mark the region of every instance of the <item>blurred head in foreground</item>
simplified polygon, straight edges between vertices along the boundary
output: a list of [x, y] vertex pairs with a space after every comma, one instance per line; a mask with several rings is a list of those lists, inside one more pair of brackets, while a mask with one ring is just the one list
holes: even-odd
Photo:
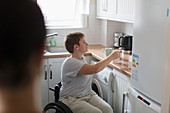
[[32, 78], [33, 71], [35, 71], [36, 70], [31, 68], [33, 67], [37, 67], [35, 62], [39, 62], [39, 58], [43, 51], [43, 48], [45, 36], [45, 29], [43, 17], [41, 12], [39, 8], [36, 3], [31, 1], [32, 0], [0, 0], [0, 64], [0, 87], [13, 88], [17, 88], [23, 86], [28, 85]]
[[[46, 34], [43, 16], [40, 9], [37, 4], [37, 3], [32, 0], [0, 0], [0, 105], [0, 110], [2, 110], [1, 104], [3, 100], [7, 99], [5, 102], [11, 101], [11, 106], [12, 104], [12, 97], [10, 101], [9, 99], [10, 99], [10, 94], [14, 99], [16, 95], [16, 104], [20, 103], [19, 97], [15, 92], [20, 91], [22, 96], [22, 92], [23, 93], [28, 91], [25, 90], [32, 86], [33, 81], [34, 83], [34, 78], [38, 75], [39, 75], [43, 52], [44, 47], [45, 35]], [[1, 99], [4, 95], [9, 98], [5, 98]], [[29, 104], [29, 101], [25, 101], [26, 103], [28, 102]], [[21, 96], [20, 96], [21, 99], [23, 97]], [[26, 95], [29, 93], [26, 93], [25, 97]], [[27, 97], [24, 98], [27, 99]], [[11, 94], [9, 93], [12, 92]]]

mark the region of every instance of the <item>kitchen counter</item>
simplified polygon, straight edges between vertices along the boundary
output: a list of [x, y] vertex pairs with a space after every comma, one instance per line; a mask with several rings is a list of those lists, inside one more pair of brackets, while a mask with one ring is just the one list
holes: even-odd
[[[121, 57], [119, 61], [119, 63], [114, 63], [112, 62], [108, 65], [111, 67], [115, 69], [128, 76], [129, 77], [131, 77], [131, 69], [128, 68], [128, 64], [129, 58], [131, 54], [131, 53], [125, 51], [121, 51]], [[105, 54], [105, 48], [106, 48], [105, 46], [97, 45], [89, 45], [88, 48], [88, 52], [87, 52], [83, 55], [87, 56], [91, 56], [90, 55], [99, 60], [101, 60], [105, 58], [106, 57]], [[71, 55], [67, 52], [57, 53], [50, 53], [46, 52], [48, 53], [44, 54], [43, 58], [54, 58], [67, 57]], [[117, 50], [116, 49], [112, 47], [113, 50]]]
[[[43, 59], [51, 58], [55, 58], [68, 57], [70, 56], [70, 53], [69, 52], [65, 52], [55, 53], [46, 52], [43, 56]], [[84, 56], [90, 56], [91, 54], [89, 51], [85, 53]]]

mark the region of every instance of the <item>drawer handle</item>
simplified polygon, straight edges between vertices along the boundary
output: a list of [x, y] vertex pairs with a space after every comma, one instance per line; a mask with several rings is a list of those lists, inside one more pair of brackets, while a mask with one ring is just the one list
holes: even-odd
[[124, 93], [123, 94], [123, 98], [122, 109], [122, 113], [124, 113], [125, 101], [125, 97], [129, 94], [126, 92]]

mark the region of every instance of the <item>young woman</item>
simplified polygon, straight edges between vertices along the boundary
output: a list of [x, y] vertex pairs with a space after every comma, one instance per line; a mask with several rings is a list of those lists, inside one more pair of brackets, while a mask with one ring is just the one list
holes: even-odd
[[108, 57], [94, 65], [87, 64], [83, 54], [88, 51], [88, 45], [86, 41], [85, 42], [85, 37], [83, 33], [77, 32], [73, 32], [75, 33], [71, 33], [66, 36], [65, 46], [67, 50], [67, 51], [71, 53], [71, 57], [68, 58], [63, 62], [62, 67], [61, 77], [62, 81], [62, 87], [60, 93], [60, 100], [68, 106], [73, 112], [74, 113], [113, 113], [113, 111], [110, 105], [103, 100], [92, 90], [91, 85], [93, 76], [91, 74], [97, 73], [99, 72], [107, 66], [111, 61], [120, 57], [120, 53], [118, 51], [116, 52], [111, 53]]

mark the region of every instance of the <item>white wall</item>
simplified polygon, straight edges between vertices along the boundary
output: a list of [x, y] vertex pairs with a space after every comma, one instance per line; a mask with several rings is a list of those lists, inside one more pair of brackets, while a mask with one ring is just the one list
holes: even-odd
[[47, 32], [48, 33], [58, 32], [58, 35], [56, 41], [57, 39], [56, 43], [57, 41], [57, 46], [64, 46], [64, 38], [68, 33], [77, 31], [79, 32], [83, 32], [85, 35], [86, 41], [87, 41], [89, 45], [96, 44], [100, 43], [99, 42], [98, 37], [100, 37], [100, 33], [99, 30], [101, 26], [101, 20], [96, 19], [95, 9], [97, 8], [95, 6], [96, 0], [90, 0], [90, 8], [88, 24], [88, 28], [83, 28], [79, 29], [73, 28], [75, 29], [48, 29]]
[[90, 0], [90, 11], [88, 23], [88, 28], [75, 29], [48, 29], [47, 32], [48, 33], [58, 32], [58, 35], [56, 39], [57, 45], [58, 46], [64, 46], [64, 38], [68, 33], [77, 31], [82, 32], [85, 34], [86, 41], [87, 41], [89, 45], [102, 44], [100, 45], [109, 46], [113, 46], [114, 40], [114, 32], [124, 32], [126, 34], [133, 35], [133, 24], [129, 23], [125, 23], [113, 21], [109, 21], [105, 20], [96, 19], [96, 0]]

